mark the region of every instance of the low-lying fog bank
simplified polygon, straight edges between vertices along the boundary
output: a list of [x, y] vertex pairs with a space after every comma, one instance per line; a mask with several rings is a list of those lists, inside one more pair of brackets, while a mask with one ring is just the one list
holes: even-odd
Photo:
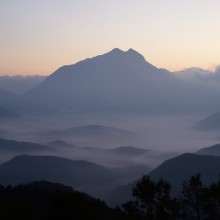
[[[12, 123], [6, 122], [0, 124], [0, 137], [2, 138], [20, 141], [25, 141], [39, 143], [49, 147], [49, 150], [34, 152], [30, 152], [33, 154], [54, 155], [66, 157], [72, 159], [81, 159], [90, 161], [110, 167], [126, 166], [147, 165], [154, 167], [163, 161], [178, 154], [186, 152], [194, 152], [204, 147], [219, 143], [220, 139], [218, 132], [207, 132], [197, 131], [193, 128], [196, 122], [200, 120], [203, 116], [169, 116], [147, 117], [101, 117], [89, 116], [87, 117], [63, 118], [25, 119], [17, 120]], [[5, 151], [1, 153], [1, 162], [19, 154], [19, 152]], [[116, 151], [121, 147], [128, 147], [124, 152]], [[146, 152], [138, 153], [141, 150], [146, 150]]]

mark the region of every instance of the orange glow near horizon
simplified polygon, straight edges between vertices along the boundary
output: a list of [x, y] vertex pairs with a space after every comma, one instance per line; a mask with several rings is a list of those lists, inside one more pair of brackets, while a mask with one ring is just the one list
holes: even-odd
[[[102, 51], [100, 54], [97, 50], [96, 54], [82, 54], [78, 56], [73, 54], [73, 56], [69, 55], [61, 56], [59, 53], [57, 56], [49, 57], [43, 57], [45, 56], [37, 57], [28, 57], [31, 59], [27, 61], [24, 57], [23, 60], [20, 56], [12, 66], [11, 62], [7, 64], [5, 61], [5, 68], [2, 66], [0, 75], [12, 75], [10, 76], [17, 75], [49, 75], [62, 66], [76, 63], [79, 61], [99, 55], [106, 53]], [[181, 60], [177, 61], [163, 54], [164, 59], [159, 60], [157, 56], [153, 57], [152, 55], [150, 60], [145, 56], [146, 61], [147, 61], [159, 68], [164, 68], [170, 71], [178, 71], [187, 68], [194, 67], [198, 67], [209, 70], [213, 70], [217, 63], [212, 63], [211, 60], [212, 60], [210, 55], [210, 64], [208, 64], [204, 61], [207, 61], [205, 57], [197, 62], [192, 59], [190, 63], [189, 57], [181, 57]], [[143, 55], [144, 54], [137, 50], [139, 52]]]
[[18, 2], [13, 0], [3, 0], [0, 4], [2, 11], [0, 14], [1, 34], [0, 39], [1, 48], [0, 59], [0, 75], [33, 75], [37, 74], [42, 75], [49, 75], [61, 66], [68, 64], [73, 64], [81, 60], [103, 54], [115, 48], [119, 48], [125, 50], [132, 48], [142, 54], [146, 60], [157, 67], [175, 71], [191, 67], [199, 67], [205, 69], [209, 69], [216, 65], [220, 65], [220, 27], [219, 23], [220, 17], [218, 10], [220, 7], [220, 2], [216, 0], [193, 0], [189, 2], [179, 2], [175, 0], [168, 0], [165, 2], [161, 0], [152, 1], [148, 0], [127, 1], [123, 0], [105, 2], [98, 0], [91, 1], [87, 0], [65, 1], [52, 0], [42, 1], [44, 0], [34, 1], [22, 0]]

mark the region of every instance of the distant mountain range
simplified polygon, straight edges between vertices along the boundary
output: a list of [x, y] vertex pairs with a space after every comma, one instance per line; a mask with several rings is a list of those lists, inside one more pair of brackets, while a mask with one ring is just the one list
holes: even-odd
[[8, 140], [1, 138], [0, 139], [0, 153], [1, 151], [4, 152], [18, 152], [22, 153], [33, 152], [40, 152], [49, 150], [49, 147], [44, 145], [29, 142], [19, 141], [12, 140]]
[[219, 97], [219, 93], [210, 90], [206, 87], [201, 85], [195, 85], [179, 78], [172, 73], [164, 69], [160, 69], [147, 62], [142, 55], [132, 49], [125, 52], [119, 49], [115, 49], [105, 54], [89, 59], [84, 60], [72, 65], [67, 65], [60, 68], [53, 73], [37, 86], [23, 94], [16, 97], [16, 100], [8, 99], [8, 103], [4, 106], [15, 112], [26, 114], [96, 114], [133, 114], [137, 115], [148, 114], [165, 114], [215, 111], [220, 108], [220, 104], [216, 101]]
[[5, 108], [1, 107], [0, 108], [0, 120], [11, 120], [18, 119], [20, 116], [17, 114]]
[[121, 153], [121, 155], [134, 156], [142, 155], [150, 152], [150, 150], [139, 148], [132, 146], [120, 146], [122, 147], [118, 147], [114, 149], [109, 150], [112, 152], [120, 155]]
[[131, 138], [136, 136], [136, 134], [130, 131], [120, 129], [113, 127], [101, 125], [85, 125], [87, 126], [82, 126], [74, 127], [66, 129], [53, 131], [47, 133], [47, 135], [51, 136], [62, 137], [69, 137], [67, 136], [76, 137], [82, 137], [86, 138], [87, 137], [106, 138], [126, 138], [130, 137]]
[[187, 68], [183, 70], [175, 72], [175, 76], [181, 79], [191, 81], [189, 82], [200, 84], [206, 86], [211, 89], [214, 90], [216, 89], [219, 91], [217, 88], [217, 84], [219, 87], [220, 79], [220, 68], [218, 67], [213, 71], [201, 69], [202, 68], [193, 67], [191, 68]]
[[220, 156], [220, 144], [218, 144], [208, 147], [203, 148], [196, 152], [197, 154], [202, 155], [207, 155]]
[[48, 146], [61, 148], [59, 147], [71, 147], [71, 148], [76, 146], [73, 144], [71, 144], [61, 140], [54, 140], [56, 141], [51, 141], [45, 144]]
[[9, 108], [12, 104], [13, 107], [14, 104], [18, 104], [17, 103], [18, 96], [15, 94], [11, 92], [10, 92], [0, 89], [0, 106], [3, 107], [8, 106]]
[[17, 94], [21, 94], [35, 87], [43, 81], [46, 77], [47, 76], [33, 75], [25, 76], [19, 75], [15, 75], [17, 76], [0, 76], [0, 89], [11, 92]]
[[[53, 155], [67, 157], [76, 160], [80, 159], [100, 164], [107, 167], [111, 167], [118, 168], [122, 171], [124, 170], [127, 176], [126, 176], [121, 172], [121, 177], [124, 176], [123, 178], [132, 180], [142, 174], [143, 166], [147, 170], [153, 169], [149, 166], [155, 166], [159, 161], [163, 161], [172, 156], [167, 156], [164, 158], [163, 154], [159, 154], [153, 151], [133, 146], [122, 146], [114, 148], [109, 148], [105, 145], [104, 148], [102, 143], [107, 139], [112, 145], [113, 141], [119, 136], [113, 136], [104, 136], [102, 140], [96, 137], [98, 136], [90, 136], [90, 138], [86, 139], [86, 136], [82, 136], [82, 140], [86, 140], [84, 141], [90, 143], [90, 146], [83, 145], [79, 147], [80, 143], [76, 141], [79, 140], [75, 135], [73, 138], [76, 142], [69, 142], [58, 140], [47, 142], [43, 144], [36, 143], [32, 142], [12, 140], [0, 138], [0, 152], [1, 156], [0, 159], [2, 162], [6, 161], [11, 158], [22, 154], [43, 155]], [[0, 134], [5, 137], [4, 131], [0, 130]], [[94, 147], [90, 147], [94, 141]], [[128, 166], [131, 171], [129, 175], [129, 171]], [[101, 147], [97, 147], [98, 144]]]
[[220, 112], [210, 115], [207, 117], [203, 119], [196, 124], [195, 129], [203, 131], [209, 131], [220, 130]]
[[200, 68], [193, 67], [191, 68], [187, 68], [183, 70], [175, 72], [176, 76], [182, 78], [180, 79], [191, 80], [198, 80], [205, 81], [213, 77], [211, 76], [214, 76], [214, 73], [210, 72], [212, 71], [202, 69]]

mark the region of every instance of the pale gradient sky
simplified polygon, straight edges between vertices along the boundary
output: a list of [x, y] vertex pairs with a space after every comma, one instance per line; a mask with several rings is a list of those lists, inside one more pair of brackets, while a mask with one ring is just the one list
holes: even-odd
[[47, 75], [51, 73], [61, 66], [67, 64], [71, 64], [83, 59], [105, 53], [117, 47], [127, 51], [130, 47], [144, 55], [145, 59], [154, 65], [161, 68], [165, 68], [172, 71], [194, 66], [208, 69], [220, 64], [220, 0], [0, 0], [0, 26], [1, 30], [0, 39], [0, 75], [31, 74], [42, 74]]

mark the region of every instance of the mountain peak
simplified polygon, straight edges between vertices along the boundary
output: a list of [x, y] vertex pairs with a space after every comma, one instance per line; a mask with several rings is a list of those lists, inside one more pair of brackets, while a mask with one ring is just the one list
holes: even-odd
[[126, 52], [129, 53], [138, 53], [139, 54], [137, 51], [131, 48]]
[[[128, 49], [130, 50], [124, 51], [118, 48], [115, 48], [110, 51], [102, 55], [95, 57], [93, 58], [98, 58], [103, 60], [103, 58], [106, 60], [110, 61], [114, 61], [115, 63], [116, 59], [118, 63], [121, 62], [127, 63], [126, 65], [133, 63], [132, 65], [146, 65], [147, 62], [146, 61], [143, 55], [142, 55], [133, 49], [132, 48]], [[123, 63], [122, 65], [124, 65]]]
[[126, 53], [130, 55], [131, 56], [140, 58], [145, 61], [145, 60], [144, 56], [135, 50], [131, 48], [126, 52]]
[[113, 48], [115, 49], [112, 49], [109, 53], [124, 55], [135, 56], [142, 57], [144, 59], [143, 55], [138, 52], [135, 50], [131, 48], [126, 51], [124, 51], [118, 48]]
[[120, 53], [124, 53], [124, 51], [118, 48], [115, 48], [113, 49], [109, 52]]

